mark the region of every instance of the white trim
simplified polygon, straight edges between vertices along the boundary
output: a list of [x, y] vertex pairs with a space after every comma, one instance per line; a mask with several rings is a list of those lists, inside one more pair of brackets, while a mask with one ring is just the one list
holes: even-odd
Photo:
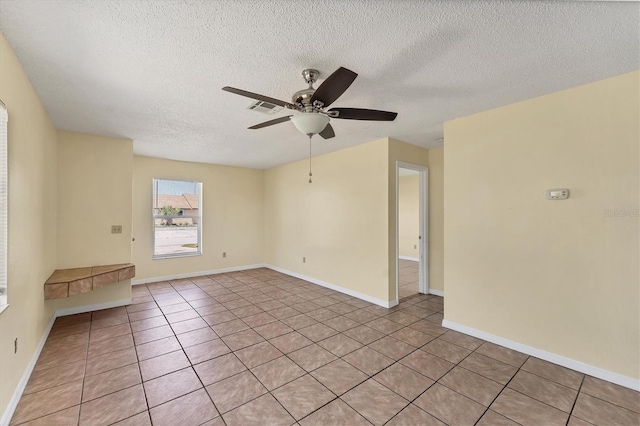
[[397, 305], [397, 301], [386, 301], [352, 290], [333, 284], [328, 283], [317, 279], [294, 272], [278, 267], [269, 264], [265, 264], [264, 267], [271, 269], [275, 271], [319, 285], [357, 298], [383, 307], [390, 308]]
[[85, 305], [77, 307], [58, 310], [54, 312], [46, 329], [27, 367], [24, 372], [4, 413], [0, 421], [0, 426], [8, 426], [28, 382], [39, 357], [55, 322], [56, 318], [64, 316], [116, 307], [130, 305], [132, 301], [131, 299], [124, 299], [115, 301], [108, 302], [90, 305]]
[[76, 307], [57, 310], [56, 313], [56, 317], [66, 316], [71, 315], [88, 312], [112, 308], [129, 305], [132, 303], [132, 299], [131, 298], [125, 299], [113, 301], [90, 305], [84, 305]]
[[419, 258], [418, 257], [402, 256], [398, 256], [399, 259], [402, 260], [412, 261], [419, 262]]
[[8, 305], [8, 244], [8, 208], [9, 198], [8, 193], [9, 189], [8, 182], [8, 138], [7, 134], [8, 114], [6, 107], [3, 105], [0, 106], [0, 305]]
[[398, 304], [397, 299], [389, 302], [355, 291], [333, 284], [322, 281], [317, 279], [282, 268], [268, 264], [255, 264], [212, 270], [186, 273], [157, 277], [137, 279], [131, 281], [131, 286], [185, 278], [197, 277], [199, 276], [247, 270], [259, 268], [268, 268], [278, 272], [316, 284], [360, 299], [386, 308], [390, 308]]
[[425, 294], [429, 294], [429, 232], [428, 221], [429, 223], [428, 200], [429, 196], [428, 177], [428, 167], [397, 160], [395, 166], [395, 262], [396, 264], [395, 285], [396, 300], [400, 300], [399, 293], [399, 258], [399, 194], [400, 168], [411, 169], [419, 172], [419, 231], [421, 238], [419, 242], [419, 292]]
[[131, 279], [131, 286], [159, 282], [177, 279], [196, 277], [204, 275], [209, 275], [230, 272], [234, 272], [258, 268], [267, 267], [265, 264], [255, 264], [251, 265], [248, 265], [203, 271], [183, 273], [171, 275], [137, 279]]
[[12, 417], [23, 393], [42, 350], [51, 330], [56, 318], [56, 313], [54, 313], [33, 355], [18, 384], [0, 421], [0, 425], [5, 426], [9, 424]]
[[440, 290], [433, 289], [429, 289], [429, 294], [435, 295], [437, 296], [444, 297], [444, 291]]
[[479, 330], [452, 322], [444, 319], [441, 326], [466, 334], [530, 355], [579, 372], [628, 388], [638, 391], [640, 391], [640, 380], [594, 366], [569, 358], [520, 343]]

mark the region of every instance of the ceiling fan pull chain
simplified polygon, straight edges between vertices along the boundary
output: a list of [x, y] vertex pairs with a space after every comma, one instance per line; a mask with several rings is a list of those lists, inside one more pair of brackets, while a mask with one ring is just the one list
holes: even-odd
[[312, 179], [311, 164], [311, 144], [312, 134], [307, 135], [309, 136], [309, 183], [312, 183]]

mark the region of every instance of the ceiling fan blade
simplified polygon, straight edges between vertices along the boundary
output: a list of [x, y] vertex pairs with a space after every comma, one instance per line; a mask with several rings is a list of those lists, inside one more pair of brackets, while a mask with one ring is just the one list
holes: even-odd
[[327, 124], [327, 125], [323, 131], [318, 134], [322, 137], [322, 138], [327, 139], [335, 137], [335, 133], [333, 127], [332, 128], [331, 124]]
[[270, 103], [287, 108], [293, 109], [297, 109], [297, 107], [290, 103], [280, 100], [266, 96], [227, 86], [222, 88], [222, 90], [242, 96]]
[[248, 128], [249, 129], [258, 129], [285, 122], [290, 120], [290, 116], [285, 116], [276, 119], [257, 124]]
[[327, 112], [338, 112], [337, 116], [332, 118], [355, 120], [384, 121], [394, 121], [398, 113], [393, 112], [356, 108], [333, 108]]
[[326, 107], [330, 105], [342, 95], [354, 81], [358, 74], [341, 66], [325, 80], [316, 90], [311, 99], [311, 103], [317, 100], [323, 103], [323, 106]]

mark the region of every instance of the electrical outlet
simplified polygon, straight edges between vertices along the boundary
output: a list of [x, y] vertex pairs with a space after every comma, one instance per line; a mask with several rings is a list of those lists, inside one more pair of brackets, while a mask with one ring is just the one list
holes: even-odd
[[112, 225], [111, 228], [111, 233], [114, 234], [121, 234], [122, 232], [122, 225]]
[[306, 257], [303, 257], [303, 263], [306, 263]]
[[417, 245], [414, 245], [414, 249], [417, 249]]
[[223, 252], [222, 255], [223, 258], [226, 258], [227, 255], [226, 252]]
[[14, 353], [17, 353], [18, 347], [18, 340], [19, 339], [15, 338], [14, 343]]

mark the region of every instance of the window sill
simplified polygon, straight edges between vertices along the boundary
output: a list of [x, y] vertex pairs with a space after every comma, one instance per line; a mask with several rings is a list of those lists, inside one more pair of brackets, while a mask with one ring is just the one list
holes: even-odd
[[159, 260], [176, 258], [189, 257], [202, 256], [202, 253], [180, 253], [176, 254], [158, 255], [156, 255], [152, 256], [152, 260]]
[[1, 305], [0, 306], [0, 314], [9, 307], [9, 304], [3, 304]]

